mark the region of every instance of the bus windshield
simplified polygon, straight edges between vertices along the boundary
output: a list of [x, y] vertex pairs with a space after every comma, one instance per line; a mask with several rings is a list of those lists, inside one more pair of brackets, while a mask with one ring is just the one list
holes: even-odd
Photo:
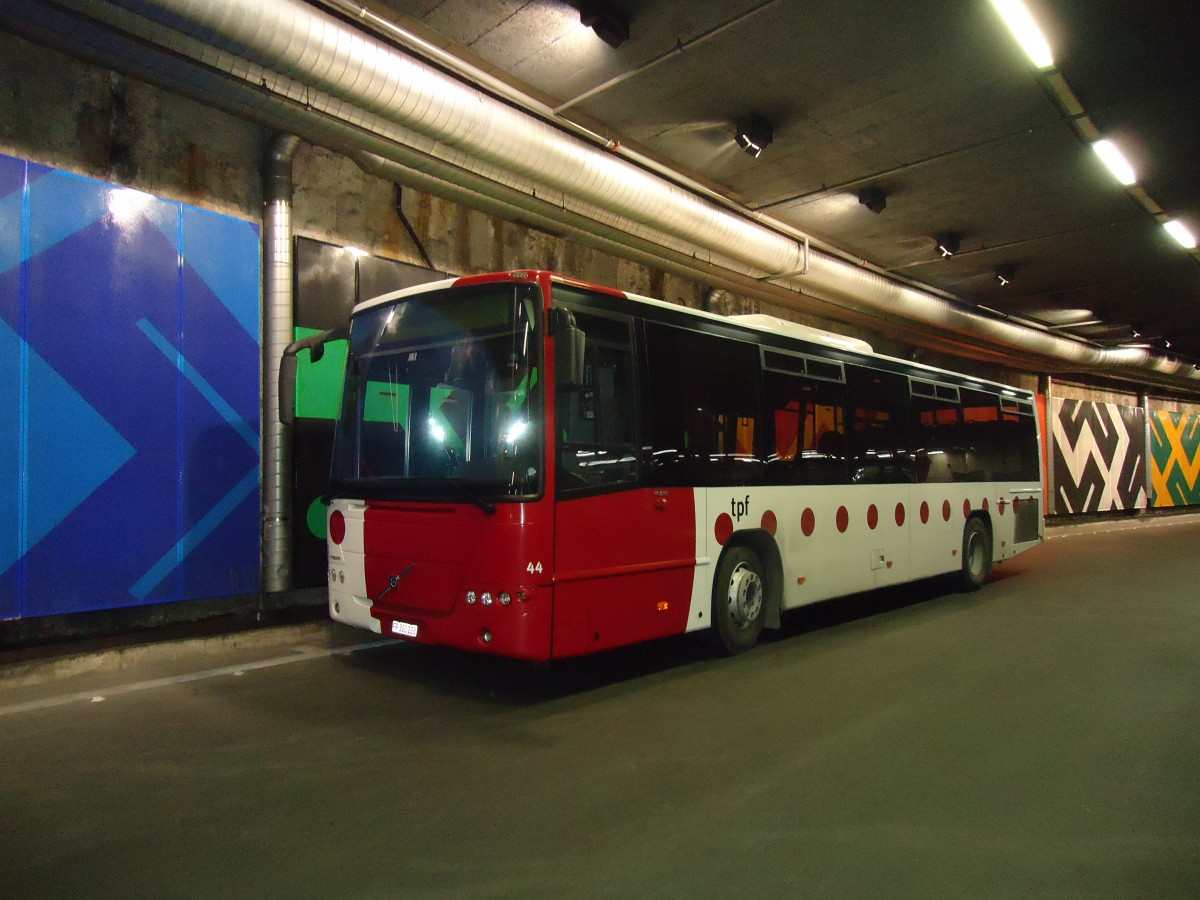
[[466, 498], [489, 510], [491, 500], [539, 496], [543, 468], [542, 386], [540, 382], [540, 293], [535, 285], [506, 283], [425, 293], [369, 308], [352, 318], [345, 385], [335, 438], [332, 467], [332, 491], [339, 496], [363, 495], [462, 502]]

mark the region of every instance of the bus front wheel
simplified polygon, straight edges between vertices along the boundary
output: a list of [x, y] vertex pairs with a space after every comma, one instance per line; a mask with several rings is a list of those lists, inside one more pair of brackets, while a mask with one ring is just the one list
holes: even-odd
[[983, 585], [991, 571], [993, 559], [992, 550], [992, 538], [989, 528], [980, 518], [973, 517], [967, 520], [964, 530], [962, 544], [962, 566], [960, 580], [962, 588], [966, 591], [976, 591]]
[[757, 554], [747, 547], [736, 546], [728, 549], [722, 554], [713, 587], [712, 610], [712, 634], [718, 649], [732, 656], [749, 650], [756, 644], [763, 627], [765, 608], [765, 594], [761, 563]]

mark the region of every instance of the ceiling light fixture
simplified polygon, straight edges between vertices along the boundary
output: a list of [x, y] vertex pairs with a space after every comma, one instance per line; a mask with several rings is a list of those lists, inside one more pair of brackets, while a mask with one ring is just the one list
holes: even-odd
[[607, 3], [596, 0], [596, 2], [587, 2], [581, 5], [580, 18], [583, 25], [590, 28], [603, 40], [615, 49], [630, 39], [629, 18], [615, 10]]
[[1129, 186], [1136, 183], [1137, 177], [1132, 167], [1115, 143], [1107, 139], [1103, 139], [1092, 144], [1093, 150], [1122, 185]]
[[1037, 68], [1044, 69], [1052, 67], [1054, 63], [1053, 54], [1046, 39], [1027, 8], [1021, 0], [990, 0], [1023, 50]]
[[944, 259], [952, 256], [957, 253], [960, 247], [960, 236], [956, 233], [947, 233], [934, 238], [937, 249]]
[[886, 208], [887, 200], [887, 193], [881, 188], [877, 186], [870, 186], [862, 189], [857, 193], [858, 202], [875, 214], [880, 214]]
[[999, 266], [995, 271], [994, 276], [999, 285], [1003, 287], [1010, 284], [1015, 274], [1015, 266], [1011, 265]]
[[1163, 227], [1171, 236], [1176, 241], [1183, 247], [1187, 249], [1195, 249], [1197, 245], [1197, 240], [1193, 233], [1180, 221], [1176, 219], [1165, 222]]
[[756, 114], [749, 114], [738, 119], [735, 124], [735, 138], [738, 146], [753, 157], [758, 158], [764, 148], [773, 142], [773, 130], [770, 122], [760, 115]]

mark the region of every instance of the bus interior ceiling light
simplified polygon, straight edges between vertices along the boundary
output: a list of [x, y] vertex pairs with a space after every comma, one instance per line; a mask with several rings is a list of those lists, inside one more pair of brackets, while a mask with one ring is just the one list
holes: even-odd
[[1053, 53], [1044, 35], [1022, 0], [991, 0], [993, 5], [1024, 52], [1038, 69], [1048, 69], [1054, 65]]
[[1194, 249], [1197, 245], [1197, 240], [1191, 230], [1178, 219], [1174, 219], [1163, 223], [1164, 229], [1170, 234], [1173, 239], [1186, 249]]
[[750, 114], [737, 119], [735, 126], [735, 138], [739, 147], [755, 158], [759, 157], [763, 149], [773, 142], [773, 129], [771, 123], [762, 116], [757, 114]]
[[603, 40], [616, 50], [630, 38], [628, 17], [617, 11], [602, 0], [582, 3], [580, 10], [580, 19], [583, 25], [590, 28]]
[[1092, 144], [1092, 148], [1113, 175], [1122, 185], [1129, 186], [1136, 183], [1137, 177], [1131, 165], [1118, 148], [1111, 140], [1103, 139]]
[[936, 248], [943, 258], [951, 257], [959, 251], [961, 238], [957, 233], [947, 233], [935, 237]]

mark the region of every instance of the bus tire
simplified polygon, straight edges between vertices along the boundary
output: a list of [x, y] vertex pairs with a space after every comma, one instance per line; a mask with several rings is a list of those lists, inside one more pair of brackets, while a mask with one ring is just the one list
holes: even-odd
[[757, 554], [748, 547], [735, 546], [729, 548], [721, 555], [713, 585], [711, 634], [718, 650], [729, 655], [736, 655], [754, 648], [763, 627], [766, 603], [762, 564]]
[[964, 528], [962, 543], [962, 566], [960, 576], [960, 583], [963, 590], [970, 592], [976, 591], [984, 584], [992, 569], [993, 557], [992, 537], [990, 530], [983, 520], [977, 517], [970, 517]]

